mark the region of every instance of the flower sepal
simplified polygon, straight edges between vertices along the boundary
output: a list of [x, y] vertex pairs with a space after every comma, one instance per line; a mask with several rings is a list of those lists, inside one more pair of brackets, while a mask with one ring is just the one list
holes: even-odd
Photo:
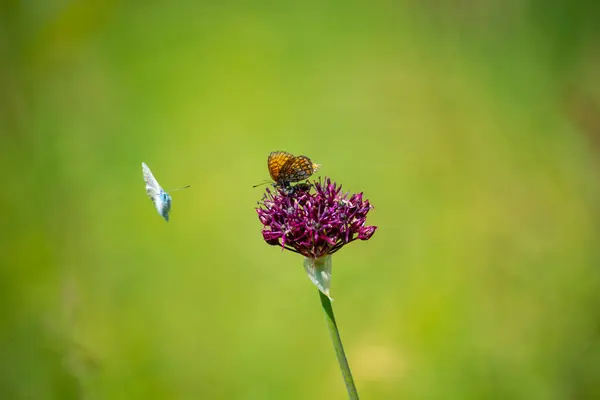
[[319, 258], [314, 258], [306, 257], [303, 264], [308, 276], [311, 281], [318, 289], [321, 292], [333, 301], [333, 299], [330, 295], [330, 288], [332, 269], [332, 264], [331, 255], [328, 254]]

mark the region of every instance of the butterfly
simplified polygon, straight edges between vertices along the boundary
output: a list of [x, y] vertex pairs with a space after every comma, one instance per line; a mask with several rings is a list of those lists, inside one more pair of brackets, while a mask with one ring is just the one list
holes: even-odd
[[276, 151], [270, 153], [268, 157], [268, 168], [271, 177], [277, 186], [285, 188], [289, 188], [291, 182], [298, 182], [307, 179], [320, 169], [320, 165], [312, 162], [308, 157], [302, 155], [298, 156], [295, 156], [290, 153], [282, 151]]
[[[142, 167], [144, 179], [146, 186], [146, 191], [149, 197], [153, 202], [159, 214], [168, 222], [169, 220], [169, 213], [171, 209], [172, 200], [170, 195], [161, 188], [148, 166], [142, 161]], [[180, 188], [175, 190], [187, 189], [190, 185]]]

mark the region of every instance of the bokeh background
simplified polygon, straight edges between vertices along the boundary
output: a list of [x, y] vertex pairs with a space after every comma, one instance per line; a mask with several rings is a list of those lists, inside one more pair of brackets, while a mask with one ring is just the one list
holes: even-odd
[[[333, 303], [360, 394], [367, 399], [600, 399], [600, 180], [600, 16], [598, 2], [520, 0], [497, 1], [303, 2], [144, 2], [47, 0], [2, 2], [0, 25], [0, 228], [0, 398], [10, 399], [344, 399], [346, 395], [315, 290], [304, 273], [301, 257], [264, 244], [254, 207], [265, 189], [251, 186], [267, 178], [267, 153], [279, 149], [307, 155], [323, 166], [318, 176], [330, 176], [350, 191], [362, 191], [375, 207], [368, 221], [380, 228], [370, 241], [353, 243], [334, 256]], [[147, 162], [165, 189], [191, 184], [192, 189], [175, 193], [171, 222], [162, 221], [145, 194], [140, 163]]]

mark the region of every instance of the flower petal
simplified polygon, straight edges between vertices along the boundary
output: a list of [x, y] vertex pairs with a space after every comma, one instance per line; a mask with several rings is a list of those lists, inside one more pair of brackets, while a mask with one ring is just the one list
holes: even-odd
[[366, 240], [370, 239], [375, 232], [377, 228], [376, 226], [366, 226], [368, 227], [364, 227], [359, 230], [358, 238], [361, 240]]

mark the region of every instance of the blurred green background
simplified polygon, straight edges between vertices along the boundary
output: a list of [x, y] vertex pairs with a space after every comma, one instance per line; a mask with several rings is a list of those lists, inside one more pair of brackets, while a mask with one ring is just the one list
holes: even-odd
[[[487, 1], [319, 2], [143, 2], [47, 0], [2, 2], [0, 25], [0, 163], [3, 187], [0, 197], [0, 398], [8, 399], [344, 399], [346, 395], [314, 287], [303, 272], [301, 257], [264, 244], [254, 208], [264, 189], [251, 186], [269, 177], [266, 165], [268, 152], [279, 149], [307, 155], [323, 166], [318, 175], [331, 177], [350, 191], [362, 191], [375, 207], [367, 222], [380, 226], [371, 241], [353, 243], [334, 256], [333, 303], [360, 394], [366, 399], [600, 399], [600, 207], [600, 15], [598, 2]], [[140, 164], [145, 160], [166, 190], [191, 183], [192, 189], [175, 193], [171, 222], [162, 221], [145, 193]]]

